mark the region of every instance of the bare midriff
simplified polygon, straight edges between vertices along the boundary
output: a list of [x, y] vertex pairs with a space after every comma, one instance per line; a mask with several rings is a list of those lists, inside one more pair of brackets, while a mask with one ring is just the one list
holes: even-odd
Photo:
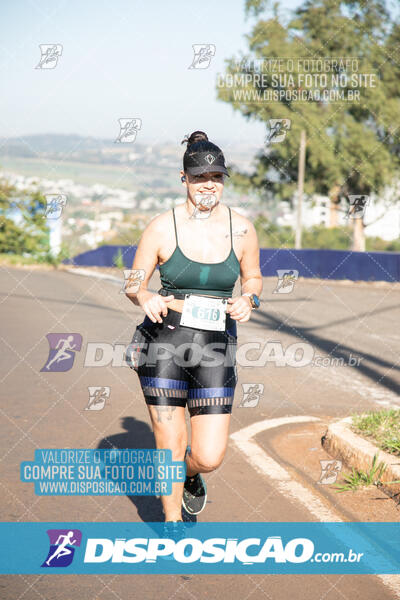
[[183, 299], [175, 299], [168, 302], [166, 303], [168, 308], [172, 310], [178, 311], [178, 312], [182, 313], [183, 309], [184, 301]]
[[[175, 299], [166, 303], [167, 307], [170, 309], [177, 311], [181, 313], [183, 312], [184, 300], [185, 299]], [[201, 296], [215, 298], [215, 296], [208, 296], [205, 294], [198, 294]]]

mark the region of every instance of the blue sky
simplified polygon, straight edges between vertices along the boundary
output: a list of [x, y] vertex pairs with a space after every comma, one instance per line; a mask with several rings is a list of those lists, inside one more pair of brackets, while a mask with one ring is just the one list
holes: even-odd
[[[224, 71], [224, 59], [246, 49], [245, 34], [250, 32], [254, 19], [244, 17], [244, 0], [173, 0], [169, 1], [121, 0], [75, 0], [69, 1], [9, 0], [1, 4], [0, 15], [2, 25], [0, 69], [6, 92], [0, 98], [0, 136], [14, 137], [37, 133], [70, 133], [115, 139], [119, 129], [118, 118], [135, 117], [142, 119], [142, 129], [136, 139], [147, 142], [180, 142], [185, 133], [198, 129], [204, 129], [215, 142], [248, 140], [262, 144], [265, 128], [261, 123], [247, 121], [227, 104], [216, 100], [215, 82], [217, 73]], [[34, 69], [40, 58], [39, 44], [61, 43], [64, 51], [55, 70]], [[216, 54], [207, 70], [188, 69], [193, 57], [192, 44], [210, 43], [216, 45]], [[300, 4], [299, 0], [287, 0], [281, 9], [282, 15], [288, 16], [290, 10]]]

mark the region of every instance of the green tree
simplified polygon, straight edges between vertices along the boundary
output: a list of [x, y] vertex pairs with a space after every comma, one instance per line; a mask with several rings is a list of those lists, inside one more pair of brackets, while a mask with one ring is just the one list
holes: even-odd
[[[303, 231], [303, 248], [330, 249], [344, 249], [348, 249], [349, 231], [348, 227], [336, 227], [328, 229], [322, 225], [316, 225]], [[279, 226], [270, 222], [262, 214], [255, 219], [254, 223], [259, 241], [261, 247], [268, 247], [291, 248], [295, 248], [295, 238], [293, 230], [287, 226]], [[374, 242], [367, 250], [388, 250], [390, 243], [375, 237]]]
[[256, 229], [260, 247], [269, 247], [292, 248], [294, 247], [294, 231], [288, 226], [279, 226], [270, 222], [265, 216], [259, 215], [254, 222], [255, 229]]
[[[257, 20], [247, 38], [249, 47], [248, 55], [232, 57], [226, 62], [225, 85], [221, 77], [217, 87], [219, 99], [229, 103], [246, 117], [268, 123], [269, 119], [290, 119], [291, 127], [282, 143], [271, 143], [256, 156], [255, 169], [250, 175], [238, 172], [234, 174], [233, 183], [243, 190], [255, 189], [266, 200], [273, 195], [292, 202], [297, 187], [299, 141], [301, 129], [306, 130], [307, 142], [304, 192], [309, 195], [316, 193], [328, 195], [330, 199], [331, 227], [339, 224], [340, 203], [344, 200], [349, 207], [351, 195], [379, 195], [385, 186], [392, 184], [400, 162], [400, 145], [397, 131], [400, 120], [400, 25], [388, 11], [385, 0], [306, 0], [294, 13], [293, 18], [284, 25], [275, 3], [272, 18], [263, 18], [263, 14], [271, 4], [265, 0], [246, 0], [246, 12], [256, 16]], [[312, 99], [300, 102], [285, 98], [267, 102], [262, 100], [262, 94], [272, 88], [270, 59], [294, 59], [293, 81], [279, 82], [279, 90], [301, 90], [305, 82], [299, 78], [303, 71], [296, 68], [297, 60], [306, 58], [316, 59], [346, 57], [357, 57], [357, 74], [372, 74], [367, 87], [360, 87], [360, 101], [335, 102]], [[353, 220], [353, 250], [365, 250], [365, 218]], [[344, 79], [344, 93], [352, 89], [351, 77], [353, 73], [349, 65], [339, 66], [332, 71]], [[249, 76], [241, 88], [242, 95], [235, 86], [229, 87], [227, 76], [238, 74], [238, 63], [241, 73]], [[257, 74], [265, 74], [264, 78], [256, 78]]]
[[113, 257], [113, 265], [118, 268], [120, 269], [124, 269], [125, 265], [124, 262], [124, 258], [121, 249], [118, 249], [118, 251]]
[[333, 227], [328, 229], [322, 225], [317, 225], [305, 230], [304, 231], [302, 244], [304, 248], [329, 249], [345, 250], [348, 248], [349, 236], [348, 228], [344, 227]]
[[115, 235], [109, 240], [104, 243], [111, 245], [137, 245], [139, 242], [145, 228], [145, 226], [141, 227], [138, 225], [132, 225], [132, 227], [128, 229], [117, 230]]
[[22, 192], [17, 190], [5, 180], [0, 180], [0, 253], [23, 255], [28, 254], [38, 257], [49, 257], [49, 232], [45, 216], [46, 199], [39, 192]]

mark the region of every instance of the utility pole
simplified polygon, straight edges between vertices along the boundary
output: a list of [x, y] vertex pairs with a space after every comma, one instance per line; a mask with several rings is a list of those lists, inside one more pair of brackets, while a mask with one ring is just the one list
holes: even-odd
[[295, 246], [296, 249], [301, 249], [302, 223], [302, 208], [303, 194], [304, 182], [305, 160], [306, 136], [306, 131], [302, 129], [300, 139], [300, 150], [299, 154], [298, 175], [297, 205], [297, 218], [296, 223]]

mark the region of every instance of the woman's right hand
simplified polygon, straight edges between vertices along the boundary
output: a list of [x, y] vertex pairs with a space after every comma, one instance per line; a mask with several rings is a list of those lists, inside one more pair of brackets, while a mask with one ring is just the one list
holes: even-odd
[[161, 314], [166, 317], [168, 312], [168, 308], [167, 304], [174, 299], [174, 295], [164, 296], [146, 291], [142, 291], [137, 294], [137, 298], [140, 305], [150, 319], [155, 323], [157, 322], [162, 323]]

